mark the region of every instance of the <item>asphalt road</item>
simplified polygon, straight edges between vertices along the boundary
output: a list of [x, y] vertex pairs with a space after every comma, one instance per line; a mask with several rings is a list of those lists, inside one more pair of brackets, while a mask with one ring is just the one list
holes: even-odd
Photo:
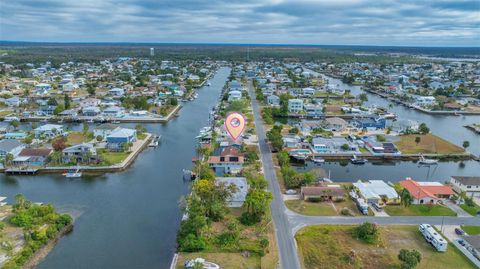
[[280, 263], [281, 268], [288, 269], [301, 269], [297, 253], [296, 244], [292, 232], [293, 230], [287, 215], [286, 213], [286, 208], [282, 199], [282, 195], [275, 172], [271, 151], [265, 141], [266, 135], [261, 117], [260, 110], [253, 91], [252, 81], [250, 79], [248, 83], [249, 92], [252, 102], [253, 114], [256, 127], [256, 132], [258, 137], [259, 145], [264, 171], [265, 178], [269, 183], [269, 188], [273, 195], [273, 200], [270, 206], [273, 221], [275, 225], [276, 238], [279, 251]]
[[273, 195], [273, 200], [270, 206], [273, 220], [275, 225], [275, 229], [281, 268], [288, 269], [301, 269], [298, 257], [296, 244], [294, 236], [297, 231], [306, 226], [321, 224], [359, 224], [367, 222], [380, 224], [417, 225], [424, 223], [435, 225], [480, 225], [480, 217], [445, 217], [403, 216], [378, 217], [368, 216], [360, 217], [304, 216], [291, 211], [285, 207], [280, 188], [276, 175], [271, 152], [266, 142], [266, 135], [259, 107], [254, 93], [252, 81], [248, 80], [248, 90], [251, 98], [254, 118], [264, 172], [265, 177], [269, 183], [269, 188]]

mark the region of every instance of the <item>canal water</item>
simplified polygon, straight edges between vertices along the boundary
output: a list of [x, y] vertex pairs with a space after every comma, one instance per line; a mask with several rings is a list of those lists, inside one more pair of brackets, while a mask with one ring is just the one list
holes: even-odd
[[[305, 166], [295, 167], [300, 171], [305, 171], [315, 168], [322, 168], [329, 172], [333, 181], [356, 181], [360, 179], [380, 179], [393, 182], [402, 180], [406, 177], [411, 177], [417, 180], [430, 181], [438, 181], [443, 182], [453, 175], [480, 175], [480, 162], [473, 161], [455, 162], [441, 162], [437, 165], [433, 166], [421, 166], [413, 162], [398, 161], [396, 162], [378, 162], [368, 163], [364, 165], [341, 164], [337, 162], [328, 163], [317, 165], [309, 163]], [[368, 96], [368, 100], [365, 105], [375, 105], [387, 108], [391, 112], [396, 114], [398, 119], [407, 119], [414, 120], [420, 123], [426, 123], [433, 133], [461, 147], [464, 141], [470, 141], [470, 146], [467, 150], [478, 156], [480, 155], [480, 136], [462, 126], [480, 122], [480, 116], [443, 116], [426, 114], [391, 102], [381, 97], [365, 92]], [[357, 95], [363, 92], [359, 86], [353, 86], [343, 83], [341, 80], [322, 75], [324, 78], [328, 79], [330, 84], [337, 84], [343, 89], [350, 89], [353, 95]]]
[[189, 185], [182, 180], [182, 169], [191, 167], [191, 159], [195, 154], [196, 142], [195, 138], [200, 128], [206, 125], [212, 107], [216, 104], [222, 89], [230, 74], [230, 68], [221, 68], [211, 80], [211, 86], [199, 89], [199, 97], [195, 101], [186, 103], [180, 112], [180, 116], [165, 124], [146, 124], [148, 131], [162, 136], [161, 145], [155, 149], [146, 149], [129, 169], [123, 172], [88, 177], [77, 180], [67, 179], [60, 175], [14, 176], [0, 175], [0, 196], [8, 196], [8, 202], [13, 202], [15, 194], [22, 193], [32, 201], [50, 203], [63, 211], [72, 212], [76, 218], [74, 231], [60, 240], [58, 244], [38, 267], [42, 269], [105, 268], [168, 268], [175, 249], [176, 234], [181, 218], [181, 212], [179, 206], [182, 196], [188, 193]]

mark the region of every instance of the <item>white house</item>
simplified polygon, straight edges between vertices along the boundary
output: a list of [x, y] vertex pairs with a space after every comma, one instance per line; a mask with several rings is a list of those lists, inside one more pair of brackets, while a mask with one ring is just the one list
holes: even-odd
[[52, 88], [50, 84], [44, 83], [40, 83], [36, 85], [35, 86], [35, 90], [37, 94], [47, 94]]
[[123, 108], [115, 106], [111, 106], [103, 110], [103, 115], [106, 117], [116, 118], [120, 118], [124, 116], [125, 114], [125, 112]]
[[454, 191], [458, 193], [465, 192], [466, 196], [471, 197], [480, 197], [480, 176], [453, 176], [450, 178], [450, 182], [452, 186]]
[[247, 181], [245, 177], [219, 177], [215, 179], [216, 184], [224, 184], [227, 188], [231, 185], [235, 186], [235, 191], [232, 195], [227, 201], [229, 207], [233, 207], [237, 208], [242, 206], [245, 201], [249, 188]]
[[302, 91], [303, 95], [305, 95], [310, 96], [315, 94], [315, 89], [310, 87], [306, 87], [308, 88], [303, 88]]
[[299, 113], [303, 111], [303, 109], [304, 103], [302, 99], [289, 99], [288, 102], [288, 111], [291, 113]]
[[363, 198], [369, 203], [376, 203], [383, 204], [383, 202], [390, 203], [399, 203], [399, 196], [395, 189], [387, 184], [381, 180], [370, 180], [367, 182], [358, 181], [352, 185], [357, 188], [362, 198]]
[[280, 104], [280, 98], [277, 96], [275, 95], [271, 95], [267, 97], [267, 104], [268, 104], [272, 106], [279, 106]]
[[240, 91], [234, 90], [228, 93], [229, 95], [228, 100], [229, 102], [239, 100], [242, 98], [242, 93]]
[[124, 95], [125, 93], [124, 89], [120, 88], [113, 88], [108, 91], [110, 95], [117, 96], [119, 97]]
[[415, 103], [420, 106], [427, 106], [434, 105], [436, 102], [436, 100], [434, 96], [416, 96], [415, 99]]
[[63, 127], [62, 125], [52, 124], [48, 124], [37, 127], [35, 130], [34, 128], [35, 137], [37, 138], [41, 138], [39, 137], [44, 136], [47, 138], [51, 138], [59, 135], [63, 135], [64, 132]]

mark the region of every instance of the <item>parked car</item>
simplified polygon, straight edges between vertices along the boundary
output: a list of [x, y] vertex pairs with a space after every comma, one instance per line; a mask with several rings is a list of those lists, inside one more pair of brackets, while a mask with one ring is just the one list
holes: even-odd
[[466, 245], [464, 240], [460, 239], [457, 241], [460, 245], [465, 246]]
[[373, 203], [372, 205], [374, 209], [378, 211], [379, 212], [381, 212], [383, 210], [383, 206], [382, 208], [378, 203]]
[[297, 194], [297, 191], [292, 189], [290, 189], [285, 192], [285, 193], [290, 195]]
[[459, 228], [455, 228], [455, 233], [458, 235], [463, 235], [466, 233], [464, 231]]

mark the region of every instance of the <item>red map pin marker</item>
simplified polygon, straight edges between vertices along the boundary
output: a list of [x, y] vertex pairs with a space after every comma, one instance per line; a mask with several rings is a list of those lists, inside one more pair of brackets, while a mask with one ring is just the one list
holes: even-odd
[[240, 137], [244, 130], [245, 126], [245, 119], [243, 115], [239, 113], [235, 112], [230, 112], [232, 113], [228, 114], [225, 120], [225, 127], [227, 131], [233, 140], [237, 140]]

